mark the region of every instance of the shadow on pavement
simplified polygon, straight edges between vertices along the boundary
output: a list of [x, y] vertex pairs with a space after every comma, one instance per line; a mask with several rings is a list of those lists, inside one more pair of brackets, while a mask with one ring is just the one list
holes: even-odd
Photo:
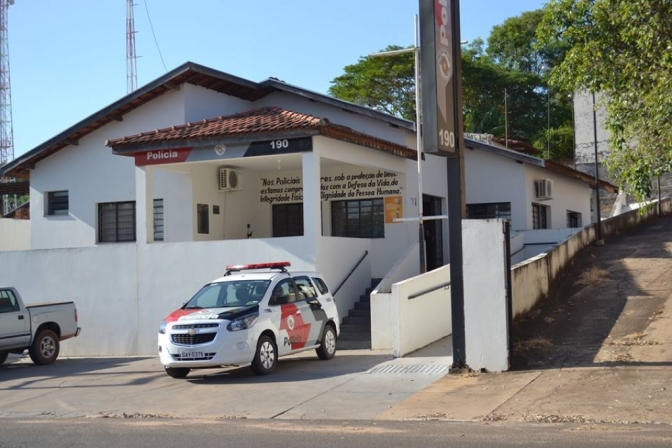
[[[160, 375], [164, 375], [163, 371], [157, 371], [150, 366], [146, 369], [137, 369], [138, 361], [149, 359], [140, 357], [126, 358], [88, 358], [60, 359], [51, 365], [42, 366], [27, 362], [21, 358], [14, 357], [0, 367], [0, 390], [14, 390], [26, 388], [37, 389], [43, 386], [47, 388], [66, 387], [70, 386], [53, 386], [53, 380], [64, 379], [80, 380], [91, 379], [90, 385], [79, 384], [71, 387], [97, 387], [99, 381], [107, 377], [124, 375], [129, 376], [128, 380], [119, 384], [120, 386], [137, 385], [152, 381]], [[11, 381], [11, 386], [6, 385]]]
[[637, 366], [671, 366], [672, 362], [665, 360], [632, 358], [631, 348], [659, 345], [659, 341], [649, 339], [644, 330], [659, 317], [667, 301], [672, 304], [672, 216], [655, 220], [633, 232], [608, 240], [605, 246], [589, 246], [579, 253], [553, 284], [548, 298], [514, 323], [513, 370], [595, 366], [602, 367], [618, 365]]
[[197, 370], [192, 370], [186, 380], [193, 383], [205, 385], [277, 383], [309, 381], [340, 377], [352, 374], [362, 374], [381, 363], [394, 359], [389, 355], [341, 355], [337, 354], [332, 360], [324, 361], [320, 360], [316, 357], [309, 357], [283, 358], [279, 359], [276, 369], [272, 374], [265, 376], [258, 376], [252, 373], [249, 367], [231, 368], [224, 370], [213, 370], [209, 369]]

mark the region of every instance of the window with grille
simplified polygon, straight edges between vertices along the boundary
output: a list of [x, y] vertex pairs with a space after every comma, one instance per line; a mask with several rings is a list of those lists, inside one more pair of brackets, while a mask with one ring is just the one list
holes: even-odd
[[501, 218], [511, 221], [511, 205], [510, 201], [505, 203], [493, 203], [471, 204], [467, 204], [467, 219], [490, 219]]
[[209, 206], [206, 204], [197, 204], [197, 230], [199, 234], [209, 234]]
[[69, 191], [56, 191], [54, 192], [48, 192], [47, 197], [47, 215], [67, 215], [69, 211]]
[[290, 204], [277, 204], [273, 205], [273, 237], [278, 237], [301, 236], [304, 234], [303, 219], [303, 203], [292, 203]]
[[582, 226], [581, 217], [581, 213], [570, 211], [568, 209], [567, 214], [567, 227], [570, 228], [578, 228]]
[[549, 207], [538, 204], [532, 203], [532, 213], [533, 229], [548, 229], [548, 215]]
[[332, 202], [332, 236], [358, 238], [384, 238], [384, 206], [382, 197], [377, 199], [348, 201], [336, 201]]
[[102, 243], [109, 242], [131, 242], [136, 240], [136, 212], [135, 201], [124, 202], [102, 203], [98, 204], [98, 241]]
[[153, 204], [153, 219], [154, 237], [154, 241], [164, 241], [164, 210], [163, 199], [154, 199]]

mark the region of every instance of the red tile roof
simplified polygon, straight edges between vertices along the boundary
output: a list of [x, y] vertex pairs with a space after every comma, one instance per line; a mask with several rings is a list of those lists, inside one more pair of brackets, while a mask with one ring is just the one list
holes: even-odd
[[106, 145], [117, 149], [143, 149], [154, 144], [166, 142], [216, 138], [221, 137], [238, 137], [248, 135], [294, 133], [304, 131], [305, 135], [322, 135], [379, 150], [410, 159], [416, 159], [416, 151], [404, 146], [355, 131], [348, 127], [330, 123], [327, 119], [321, 118], [276, 107], [264, 107], [229, 116], [224, 116], [151, 131], [106, 141]]

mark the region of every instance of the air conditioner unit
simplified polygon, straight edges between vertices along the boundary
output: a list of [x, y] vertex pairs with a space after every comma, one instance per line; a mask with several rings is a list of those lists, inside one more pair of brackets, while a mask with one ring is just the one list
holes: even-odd
[[230, 168], [219, 168], [218, 186], [220, 191], [237, 191], [242, 189], [242, 176], [236, 171]]
[[535, 196], [537, 200], [548, 200], [552, 199], [553, 181], [549, 179], [545, 179], [543, 180], [539, 180], [535, 181]]

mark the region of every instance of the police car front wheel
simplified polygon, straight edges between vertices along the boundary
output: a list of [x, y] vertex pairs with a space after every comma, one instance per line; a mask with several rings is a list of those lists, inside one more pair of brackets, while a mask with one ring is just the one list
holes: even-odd
[[278, 356], [276, 344], [274, 342], [268, 335], [262, 335], [259, 339], [256, 352], [253, 360], [251, 366], [253, 372], [258, 375], [268, 375], [274, 370], [277, 364], [277, 360]]
[[323, 360], [328, 360], [333, 358], [335, 354], [336, 350], [336, 333], [333, 326], [329, 324], [325, 328], [321, 344], [316, 350], [318, 357]]
[[166, 367], [165, 370], [167, 374], [173, 378], [181, 379], [186, 377], [190, 371], [192, 369], [186, 368], [172, 368]]

